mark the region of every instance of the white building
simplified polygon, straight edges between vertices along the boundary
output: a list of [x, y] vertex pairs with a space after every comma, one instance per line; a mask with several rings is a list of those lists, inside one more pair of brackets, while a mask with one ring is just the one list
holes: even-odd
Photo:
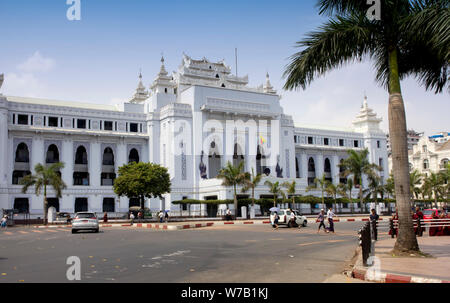
[[410, 154], [408, 155], [410, 170], [418, 170], [421, 174], [428, 175], [432, 172], [437, 173], [440, 171], [445, 169], [450, 160], [450, 141], [437, 142], [433, 137], [423, 136]]
[[[195, 199], [232, 199], [232, 190], [223, 186], [216, 177], [220, 168], [228, 161], [236, 163], [244, 161], [246, 170], [265, 174], [265, 178], [287, 181], [296, 180], [298, 194], [304, 194], [308, 183], [323, 175], [335, 184], [339, 183], [339, 162], [347, 156], [346, 150], [369, 148], [371, 161], [384, 167], [382, 175], [385, 180], [388, 176], [386, 136], [379, 127], [381, 121], [369, 107], [365, 99], [351, 129], [319, 128], [297, 125], [280, 105], [280, 97], [271, 85], [268, 76], [265, 84], [257, 88], [248, 87], [248, 76], [238, 77], [231, 74], [231, 68], [223, 62], [212, 63], [206, 59], [196, 60], [184, 55], [178, 71], [169, 76], [162, 60], [161, 69], [148, 92], [140, 79], [136, 92], [131, 100], [120, 107], [8, 96], [0, 96], [0, 208], [28, 210], [32, 216], [42, 215], [42, 196], [37, 197], [31, 189], [22, 195], [19, 180], [34, 169], [37, 163], [65, 162], [65, 167], [61, 170], [62, 179], [68, 186], [59, 200], [51, 189], [48, 194], [50, 205], [56, 207], [58, 211], [73, 212], [84, 210], [99, 212], [127, 212], [130, 205], [135, 205], [138, 200], [116, 197], [111, 186], [120, 166], [131, 161], [149, 161], [166, 166], [171, 174], [172, 191], [161, 200], [153, 198], [145, 203], [153, 210], [169, 209], [176, 213], [181, 208], [170, 203], [184, 198]], [[256, 198], [269, 194], [263, 180], [256, 190]]]

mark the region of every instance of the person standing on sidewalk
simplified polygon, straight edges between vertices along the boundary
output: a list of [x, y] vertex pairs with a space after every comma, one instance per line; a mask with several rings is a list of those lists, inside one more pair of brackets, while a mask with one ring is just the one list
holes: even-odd
[[332, 207], [330, 207], [327, 213], [327, 216], [329, 224], [329, 232], [335, 233], [334, 229], [334, 225], [333, 218], [335, 215], [333, 211], [332, 212]]
[[160, 223], [164, 223], [163, 222], [164, 215], [162, 211], [160, 211], [159, 214], [159, 219]]
[[169, 220], [169, 215], [167, 210], [165, 213], [165, 222], [167, 223]]
[[317, 233], [321, 232], [320, 231], [320, 229], [323, 225], [324, 231], [328, 233], [328, 231], [324, 223], [325, 217], [324, 209], [321, 209], [320, 213], [319, 214], [317, 219], [320, 224], [319, 225]]
[[135, 216], [134, 215], [132, 211], [130, 214], [131, 225], [135, 224], [134, 223]]
[[[371, 212], [370, 217], [369, 215], [370, 220], [372, 227], [371, 225], [371, 230], [373, 234], [373, 239], [377, 240], [377, 225], [376, 227], [377, 222], [379, 219], [379, 215], [377, 214], [375, 209], [372, 209]], [[374, 226], [375, 224], [375, 228]]]

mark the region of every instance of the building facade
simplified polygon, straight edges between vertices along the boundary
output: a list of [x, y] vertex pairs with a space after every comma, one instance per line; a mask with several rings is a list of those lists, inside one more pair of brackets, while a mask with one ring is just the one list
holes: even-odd
[[410, 168], [411, 171], [418, 170], [421, 174], [429, 176], [431, 172], [437, 173], [440, 171], [445, 169], [450, 160], [450, 141], [444, 141], [438, 142], [432, 137], [423, 136], [410, 154], [408, 156]]
[[[119, 198], [114, 194], [112, 186], [119, 167], [132, 161], [154, 162], [167, 167], [171, 177], [172, 191], [161, 199], [148, 199], [145, 205], [153, 210], [170, 210], [175, 213], [182, 210], [170, 202], [185, 199], [233, 199], [232, 190], [221, 185], [222, 181], [216, 178], [221, 168], [229, 161], [236, 165], [243, 161], [245, 170], [263, 174], [265, 178], [282, 182], [296, 180], [298, 194], [304, 194], [307, 186], [322, 176], [337, 185], [340, 181], [338, 164], [347, 157], [347, 149], [361, 150], [368, 147], [370, 161], [381, 166], [383, 181], [388, 177], [388, 165], [386, 135], [379, 127], [381, 119], [370, 109], [365, 98], [351, 129], [316, 128], [294, 123], [292, 117], [284, 113], [280, 103], [280, 97], [272, 86], [268, 74], [265, 84], [256, 88], [248, 87], [248, 76], [238, 77], [231, 73], [231, 68], [223, 62], [211, 62], [206, 59], [195, 60], [184, 54], [179, 70], [170, 74], [166, 70], [162, 58], [160, 71], [147, 92], [140, 75], [136, 92], [131, 99], [119, 106], [88, 104], [0, 95], [0, 208], [18, 209], [35, 217], [42, 214], [42, 196], [36, 196], [32, 189], [23, 195], [19, 181], [26, 175], [33, 172], [36, 163], [49, 164], [61, 161], [66, 163], [60, 174], [67, 187], [59, 199], [50, 188], [48, 195], [49, 204], [61, 212], [93, 211], [98, 212], [123, 213], [139, 203], [137, 199]], [[263, 181], [256, 189], [256, 199], [270, 194]]]

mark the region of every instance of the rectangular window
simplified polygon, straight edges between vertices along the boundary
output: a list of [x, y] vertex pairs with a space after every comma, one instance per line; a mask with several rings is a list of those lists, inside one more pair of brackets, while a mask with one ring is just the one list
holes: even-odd
[[339, 146], [344, 146], [344, 139], [339, 139]]
[[354, 146], [355, 148], [359, 147], [359, 143], [358, 140], [354, 140]]
[[77, 122], [77, 128], [80, 129], [86, 129], [86, 120], [84, 119], [78, 119]]
[[313, 137], [308, 137], [308, 144], [313, 144]]
[[328, 147], [329, 143], [329, 138], [324, 138], [324, 145], [327, 145]]
[[56, 117], [48, 117], [48, 126], [51, 127], [58, 127], [58, 118]]
[[117, 122], [115, 122], [115, 131], [117, 131]]
[[294, 142], [297, 143], [297, 136], [294, 136]]
[[60, 127], [63, 127], [63, 119], [61, 116], [60, 121]]
[[383, 158], [379, 158], [379, 166], [382, 167], [383, 167]]
[[34, 123], [33, 119], [33, 115], [31, 115], [30, 120], [30, 125], [33, 125], [33, 121]]
[[138, 130], [138, 124], [136, 123], [130, 123], [130, 132], [136, 132], [137, 134]]
[[23, 115], [19, 114], [18, 117], [18, 124], [21, 125], [28, 125], [28, 115]]
[[104, 121], [104, 130], [111, 131], [113, 130], [113, 122], [111, 121]]
[[378, 139], [377, 144], [377, 148], [380, 148], [380, 141]]

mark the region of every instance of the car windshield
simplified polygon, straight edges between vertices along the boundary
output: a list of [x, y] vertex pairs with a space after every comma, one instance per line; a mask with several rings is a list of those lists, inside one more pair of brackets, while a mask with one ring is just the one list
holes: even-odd
[[96, 217], [95, 214], [91, 213], [79, 213], [78, 215], [77, 213], [77, 218], [92, 218]]

